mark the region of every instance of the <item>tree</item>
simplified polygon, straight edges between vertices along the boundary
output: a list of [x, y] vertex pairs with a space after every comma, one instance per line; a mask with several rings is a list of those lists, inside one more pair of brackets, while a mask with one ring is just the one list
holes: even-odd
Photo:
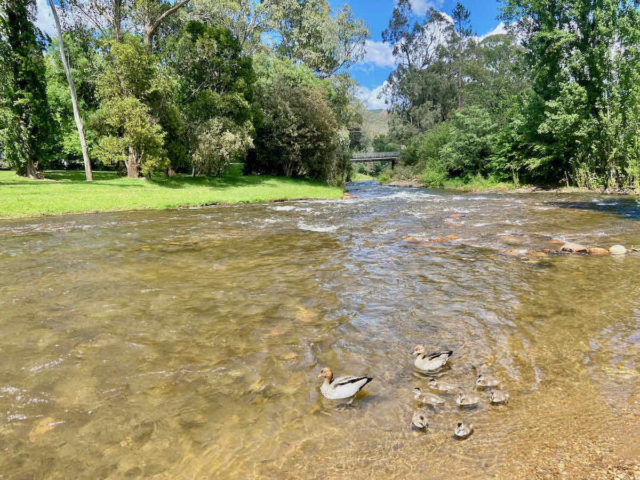
[[112, 42], [110, 46], [110, 61], [106, 63], [104, 70], [98, 79], [98, 92], [101, 99], [101, 112], [106, 129], [100, 141], [99, 156], [104, 162], [122, 163], [126, 166], [128, 178], [136, 178], [141, 173], [148, 176], [154, 171], [159, 171], [165, 168], [167, 164], [164, 146], [164, 133], [156, 118], [152, 114], [148, 101], [155, 94], [161, 94], [162, 83], [157, 79], [157, 69], [154, 60], [139, 38], [126, 36], [119, 42]]
[[74, 118], [76, 125], [81, 146], [86, 178], [87, 181], [92, 181], [93, 179], [91, 167], [82, 119], [79, 111], [76, 91], [75, 86], [65, 52], [62, 31], [57, 13], [56, 8], [52, 0], [48, 0], [51, 8], [58, 34], [58, 41], [61, 61], [64, 69], [69, 86]]
[[354, 16], [348, 5], [344, 5], [338, 12], [333, 13], [328, 0], [280, 0], [271, 2], [271, 12], [269, 16], [269, 25], [279, 38], [275, 46], [275, 51], [282, 56], [305, 64], [323, 78], [328, 78], [359, 61], [364, 56], [364, 44], [369, 32], [365, 24]]
[[328, 81], [317, 79], [307, 67], [294, 65], [288, 61], [262, 58], [258, 63], [257, 95], [261, 110], [256, 126], [256, 156], [247, 160], [246, 171], [258, 173], [267, 173], [291, 176], [304, 176], [341, 185], [348, 175], [350, 166], [348, 156], [349, 132], [339, 121], [332, 108], [328, 93], [331, 85]]
[[[533, 2], [518, 0], [507, 0], [503, 10], [503, 17], [517, 26], [522, 32], [532, 79], [533, 91], [525, 107], [532, 115], [526, 125], [527, 130], [519, 137], [528, 143], [527, 148], [535, 153], [534, 161], [529, 162], [529, 170], [543, 172], [553, 180], [570, 179], [580, 185], [618, 187], [631, 172], [637, 179], [637, 171], [630, 172], [629, 159], [637, 158], [635, 143], [638, 131], [635, 116], [640, 92], [636, 82], [640, 61], [637, 44], [640, 26], [638, 10], [639, 3], [635, 0], [604, 0], [596, 2], [585, 0], [544, 0]], [[523, 149], [522, 145], [514, 145], [513, 149]]]
[[44, 45], [33, 22], [34, 0], [3, 0], [0, 4], [0, 60], [3, 70], [0, 100], [4, 116], [4, 137], [5, 155], [10, 164], [16, 169], [18, 174], [39, 179], [38, 162], [47, 157], [51, 149], [54, 125], [52, 120], [46, 95], [45, 74], [45, 67], [42, 53]]
[[[242, 54], [241, 46], [229, 29], [212, 27], [196, 21], [190, 21], [181, 29], [175, 43], [168, 45], [172, 54], [166, 58], [166, 63], [172, 70], [171, 76], [177, 80], [177, 100], [189, 142], [187, 150], [192, 159], [193, 173], [222, 173], [222, 169], [210, 166], [228, 162], [250, 146], [253, 132], [253, 85], [255, 78], [251, 58]], [[214, 146], [220, 147], [221, 156], [214, 156]], [[220, 139], [213, 139], [217, 135], [221, 135]]]

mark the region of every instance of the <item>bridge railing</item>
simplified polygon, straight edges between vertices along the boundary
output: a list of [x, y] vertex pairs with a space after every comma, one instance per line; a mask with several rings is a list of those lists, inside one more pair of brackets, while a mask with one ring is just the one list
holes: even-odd
[[369, 159], [388, 158], [390, 159], [399, 157], [400, 152], [367, 152], [365, 153], [355, 153], [351, 154], [351, 159]]

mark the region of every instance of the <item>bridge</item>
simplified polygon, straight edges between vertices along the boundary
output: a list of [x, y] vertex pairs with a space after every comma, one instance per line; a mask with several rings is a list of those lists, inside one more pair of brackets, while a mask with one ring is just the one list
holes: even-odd
[[399, 156], [400, 152], [368, 152], [366, 153], [352, 153], [350, 161], [353, 163], [386, 162], [390, 162], [393, 169]]

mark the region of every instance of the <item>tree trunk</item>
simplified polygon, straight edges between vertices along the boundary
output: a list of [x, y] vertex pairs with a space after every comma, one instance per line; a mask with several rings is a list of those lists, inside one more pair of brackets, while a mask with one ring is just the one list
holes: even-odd
[[139, 174], [138, 157], [133, 147], [129, 147], [129, 155], [128, 160], [126, 165], [127, 169], [127, 174], [128, 178], [138, 178]]
[[43, 178], [42, 174], [38, 171], [37, 164], [38, 163], [34, 162], [30, 157], [27, 161], [26, 165], [26, 169], [25, 173], [28, 178], [37, 179], [41, 179]]
[[71, 73], [69, 65], [66, 58], [64, 47], [62, 31], [56, 9], [54, 5], [53, 0], [49, 0], [49, 4], [51, 8], [57, 30], [59, 41], [59, 50], [61, 59], [68, 83], [69, 87], [74, 117], [77, 128], [81, 146], [85, 171], [86, 181], [93, 181], [91, 165], [86, 142], [82, 119], [79, 111], [75, 86]]

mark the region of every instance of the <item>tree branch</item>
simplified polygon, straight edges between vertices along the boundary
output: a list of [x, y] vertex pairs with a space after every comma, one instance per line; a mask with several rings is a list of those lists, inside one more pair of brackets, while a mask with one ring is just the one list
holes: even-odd
[[163, 21], [182, 7], [187, 4], [191, 0], [182, 0], [176, 4], [172, 7], [167, 10], [155, 20], [152, 24], [148, 26], [145, 30], [144, 37], [145, 43], [150, 49], [152, 38], [157, 28], [161, 25]]

